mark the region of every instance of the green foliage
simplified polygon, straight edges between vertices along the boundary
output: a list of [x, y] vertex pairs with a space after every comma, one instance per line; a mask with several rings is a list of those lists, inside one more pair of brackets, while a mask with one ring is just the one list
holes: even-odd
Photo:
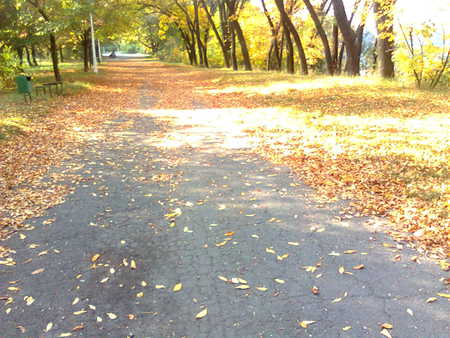
[[13, 86], [14, 82], [14, 78], [21, 70], [19, 62], [9, 47], [4, 47], [0, 52], [0, 88], [8, 88]]

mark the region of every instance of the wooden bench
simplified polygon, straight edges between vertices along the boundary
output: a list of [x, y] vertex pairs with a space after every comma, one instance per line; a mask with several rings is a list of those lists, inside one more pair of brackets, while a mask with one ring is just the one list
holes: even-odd
[[63, 94], [63, 82], [61, 81], [54, 81], [56, 82], [51, 82], [42, 84], [44, 93], [46, 91], [44, 90], [48, 87], [51, 98], [53, 95], [52, 88], [55, 88], [55, 93], [61, 95]]

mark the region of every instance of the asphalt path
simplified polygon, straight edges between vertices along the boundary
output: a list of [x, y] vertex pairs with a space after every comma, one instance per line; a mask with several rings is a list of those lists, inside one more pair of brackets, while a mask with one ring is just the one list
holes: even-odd
[[[364, 224], [368, 218], [341, 219], [342, 202], [324, 206], [314, 200], [314, 192], [282, 165], [275, 165], [253, 154], [241, 135], [232, 135], [224, 128], [210, 123], [191, 125], [169, 123], [161, 110], [152, 110], [159, 95], [152, 91], [160, 78], [161, 67], [153, 67], [141, 89], [140, 106], [143, 113], [110, 122], [105, 128], [106, 137], [92, 138], [83, 152], [52, 172], [78, 175], [82, 178], [71, 183], [73, 190], [64, 203], [48, 210], [47, 215], [28, 221], [31, 230], [19, 232], [5, 243], [16, 252], [12, 256], [17, 265], [0, 265], [0, 331], [0, 337], [193, 337], [367, 337], [450, 338], [450, 302], [436, 294], [448, 292], [441, 279], [449, 277], [438, 266], [424, 259], [415, 260], [416, 252], [391, 240], [383, 234], [370, 231]], [[177, 68], [166, 67], [164, 76], [171, 76], [174, 87], [183, 80]], [[189, 114], [205, 111], [206, 107], [193, 101]], [[139, 72], [138, 67], [130, 67], [130, 72]], [[126, 132], [116, 126], [128, 125]]]

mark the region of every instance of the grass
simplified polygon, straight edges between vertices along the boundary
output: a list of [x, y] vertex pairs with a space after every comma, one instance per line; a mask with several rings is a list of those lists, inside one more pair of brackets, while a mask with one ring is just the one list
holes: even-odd
[[[33, 96], [33, 104], [27, 105], [24, 101], [24, 97], [20, 94], [16, 93], [14, 89], [0, 90], [0, 141], [26, 132], [31, 122], [38, 118], [46, 115], [49, 111], [48, 107], [54, 103], [57, 97], [37, 97]], [[90, 79], [93, 73], [86, 73], [82, 71], [82, 63], [78, 62], [67, 62], [60, 65], [61, 70], [64, 82], [64, 95], [72, 95], [88, 89], [93, 88]], [[54, 80], [51, 62], [41, 62], [40, 66], [36, 67], [29, 67], [25, 69], [26, 73], [32, 76], [34, 87], [40, 83], [50, 82]]]

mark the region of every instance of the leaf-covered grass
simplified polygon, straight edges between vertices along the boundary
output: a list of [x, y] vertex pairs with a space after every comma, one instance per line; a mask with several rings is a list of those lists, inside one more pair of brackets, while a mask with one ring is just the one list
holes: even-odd
[[381, 215], [389, 218], [396, 229], [391, 231], [395, 238], [418, 241], [423, 249], [435, 248], [443, 256], [450, 245], [450, 177], [449, 173], [450, 153], [450, 110], [449, 91], [421, 91], [393, 81], [382, 81], [375, 78], [319, 77], [308, 77], [292, 76], [274, 73], [223, 72], [216, 72], [206, 93], [215, 97], [209, 100], [219, 107], [247, 107], [241, 121], [245, 129], [259, 140], [259, 152], [272, 160], [285, 163], [292, 167], [305, 182], [317, 188], [320, 195], [326, 199], [347, 198], [352, 200], [350, 209], [353, 214]]
[[[32, 95], [33, 99], [32, 104], [25, 103], [23, 95], [16, 93], [14, 89], [0, 91], [0, 141], [7, 139], [15, 135], [21, 134], [27, 131], [30, 123], [36, 119], [44, 116], [48, 113], [51, 106], [57, 103], [59, 97], [55, 96], [52, 98], [47, 95], [36, 96], [34, 90]], [[82, 64], [78, 62], [62, 63], [61, 68], [64, 84], [64, 95], [68, 96], [76, 94], [84, 90], [92, 88], [90, 80], [93, 76], [92, 73], [86, 73], [81, 70]], [[28, 68], [24, 71], [32, 76], [33, 87], [43, 83], [54, 81], [51, 63], [45, 62], [38, 67]]]

